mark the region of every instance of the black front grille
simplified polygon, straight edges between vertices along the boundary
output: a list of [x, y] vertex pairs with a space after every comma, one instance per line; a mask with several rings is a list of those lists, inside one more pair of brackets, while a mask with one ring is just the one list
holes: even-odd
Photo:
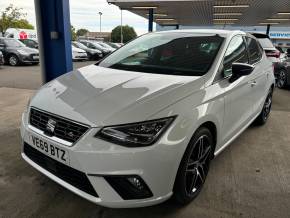
[[55, 126], [54, 131], [50, 133], [50, 136], [54, 136], [56, 137], [72, 143], [76, 142], [88, 129], [88, 127], [74, 122], [64, 118], [42, 111], [32, 108], [31, 107], [30, 114], [30, 124], [36, 128], [45, 132], [46, 134], [48, 121], [51, 119], [55, 121]]
[[56, 176], [62, 180], [79, 189], [95, 197], [98, 197], [98, 195], [89, 181], [85, 173], [81, 172], [77, 170], [67, 166], [45, 155], [35, 149], [26, 143], [24, 143], [24, 154], [30, 159], [37, 164], [43, 168]]

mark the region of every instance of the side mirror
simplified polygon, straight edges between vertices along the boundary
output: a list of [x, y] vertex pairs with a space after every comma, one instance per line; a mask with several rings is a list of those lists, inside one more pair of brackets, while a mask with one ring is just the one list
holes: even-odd
[[255, 67], [252, 65], [241, 63], [233, 63], [232, 66], [232, 75], [229, 80], [231, 83], [235, 81], [241, 77], [249, 75], [252, 73]]

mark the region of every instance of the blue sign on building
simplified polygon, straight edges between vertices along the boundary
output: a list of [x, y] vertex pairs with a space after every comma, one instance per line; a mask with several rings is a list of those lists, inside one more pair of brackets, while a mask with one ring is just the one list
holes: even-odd
[[280, 39], [290, 39], [290, 32], [270, 32], [269, 36], [271, 37], [269, 38]]

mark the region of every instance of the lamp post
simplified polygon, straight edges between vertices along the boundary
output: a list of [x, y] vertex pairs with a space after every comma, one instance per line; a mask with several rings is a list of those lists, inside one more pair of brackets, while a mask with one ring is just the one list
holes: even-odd
[[102, 19], [101, 18], [103, 14], [102, 12], [99, 12], [100, 18], [100, 33], [102, 31], [101, 27], [102, 23]]
[[121, 11], [121, 43], [123, 43], [123, 21], [122, 8]]

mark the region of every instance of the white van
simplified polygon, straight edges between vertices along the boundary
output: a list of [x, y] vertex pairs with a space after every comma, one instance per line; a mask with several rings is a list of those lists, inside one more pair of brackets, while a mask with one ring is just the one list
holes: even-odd
[[18, 39], [30, 39], [37, 40], [37, 32], [36, 30], [28, 29], [8, 28], [10, 29], [7, 29], [4, 35], [4, 37]]

